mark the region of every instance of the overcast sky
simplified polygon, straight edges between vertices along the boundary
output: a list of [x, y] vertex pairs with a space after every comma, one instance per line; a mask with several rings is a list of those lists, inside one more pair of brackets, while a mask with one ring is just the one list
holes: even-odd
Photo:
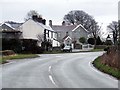
[[112, 21], [114, 21], [118, 19], [118, 1], [120, 0], [0, 0], [0, 13], [2, 13], [2, 16], [0, 16], [0, 22], [9, 21], [23, 22], [26, 15], [30, 10], [35, 10], [44, 17], [47, 21], [51, 19], [53, 22], [53, 24], [61, 24], [62, 21], [65, 14], [72, 10], [82, 10], [88, 13], [88, 14], [93, 16], [99, 24], [103, 23], [102, 28], [103, 28], [105, 32], [105, 29], [106, 25]]

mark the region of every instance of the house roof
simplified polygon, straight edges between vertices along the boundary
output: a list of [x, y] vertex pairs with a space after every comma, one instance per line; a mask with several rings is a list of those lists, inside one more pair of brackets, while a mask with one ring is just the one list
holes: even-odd
[[80, 24], [78, 25], [66, 25], [68, 26], [64, 25], [54, 25], [52, 26], [53, 30], [58, 31], [74, 31], [78, 28], [80, 27], [83, 28], [87, 33], [88, 31]]
[[[0, 26], [5, 25], [12, 29], [11, 33], [12, 32], [20, 31], [18, 29], [20, 25], [21, 27], [22, 23], [9, 22], [3, 22], [5, 23], [1, 23]], [[3, 30], [2, 29], [2, 31], [3, 31]], [[5, 31], [5, 30], [4, 29], [4, 31]], [[10, 31], [10, 30], [9, 29], [9, 31]]]
[[53, 30], [58, 31], [67, 31], [72, 30], [78, 25], [67, 25], [69, 26], [61, 25], [53, 25], [52, 28]]
[[71, 40], [71, 37], [67, 35], [63, 38], [63, 40], [67, 40], [69, 37]]
[[35, 22], [39, 25], [45, 29], [52, 31], [55, 31], [49, 26], [47, 26], [41, 23], [37, 22], [33, 20]]
[[78, 28], [81, 27], [82, 28], [87, 32], [88, 32], [80, 23], [77, 27], [72, 30], [73, 31], [74, 31]]
[[31, 20], [32, 21], [36, 23], [38, 25], [45, 29], [52, 31], [55, 31], [49, 26], [47, 26], [43, 24], [38, 22], [31, 19], [29, 19], [22, 24], [22, 25], [27, 22]]

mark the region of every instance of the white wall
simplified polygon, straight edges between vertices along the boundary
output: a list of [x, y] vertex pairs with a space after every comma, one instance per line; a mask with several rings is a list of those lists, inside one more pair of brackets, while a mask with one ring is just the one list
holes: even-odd
[[44, 33], [44, 28], [42, 27], [32, 20], [29, 19], [28, 21], [23, 24], [20, 28], [20, 29], [23, 33], [22, 32], [22, 37], [25, 39], [39, 39], [37, 38], [38, 34], [43, 35]]
[[[22, 33], [22, 36], [24, 39], [37, 39], [38, 40], [37, 36], [40, 35], [41, 37], [44, 37], [44, 30], [45, 28], [44, 27], [40, 26], [41, 25], [32, 20], [29, 20], [23, 24], [20, 28], [21, 31], [24, 32]], [[48, 36], [46, 36], [46, 39], [51, 39], [52, 40], [52, 45], [54, 47], [60, 46], [60, 43], [58, 41], [54, 40], [54, 39], [57, 39], [56, 33], [54, 33], [53, 31], [52, 32], [53, 32], [53, 37], [51, 36], [51, 31], [49, 31], [49, 38], [48, 38]], [[40, 42], [38, 43], [39, 44], [39, 46], [42, 46], [40, 45], [41, 43]], [[47, 32], [48, 32], [48, 29]], [[53, 39], [53, 38], [55, 38]], [[47, 35], [47, 34], [46, 34]]]
[[[57, 34], [55, 33], [53, 33], [53, 38], [54, 38], [52, 43], [53, 47], [60, 47], [60, 44], [57, 40]], [[54, 41], [54, 39], [55, 39], [55, 40]]]
[[80, 38], [81, 37], [85, 37], [87, 39], [88, 38], [88, 34], [87, 33], [83, 28], [80, 27], [78, 28], [74, 31], [73, 32], [73, 38], [72, 36], [73, 40], [75, 39], [78, 43]]

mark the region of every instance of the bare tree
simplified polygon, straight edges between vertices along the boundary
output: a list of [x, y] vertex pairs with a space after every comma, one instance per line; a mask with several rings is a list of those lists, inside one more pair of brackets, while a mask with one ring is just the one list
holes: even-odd
[[41, 17], [42, 19], [42, 15], [40, 15], [37, 11], [33, 10], [30, 10], [27, 14], [25, 18], [24, 19], [26, 22], [28, 19], [32, 19], [33, 16]]
[[116, 21], [112, 21], [112, 23], [111, 23], [107, 26], [109, 31], [113, 33], [113, 40], [114, 44], [117, 44], [118, 32], [118, 22]]

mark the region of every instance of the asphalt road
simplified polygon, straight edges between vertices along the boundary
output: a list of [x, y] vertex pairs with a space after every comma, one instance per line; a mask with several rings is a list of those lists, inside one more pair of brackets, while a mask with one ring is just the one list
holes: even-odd
[[[89, 52], [85, 53], [75, 53], [57, 54], [46, 54], [40, 55], [41, 57], [33, 59], [17, 60], [13, 61], [10, 63], [2, 65], [2, 71], [0, 66], [0, 73], [2, 73], [2, 88], [118, 88], [118, 81], [114, 78], [99, 71], [92, 66], [91, 62], [97, 57], [102, 54], [104, 53], [102, 52]], [[1, 74], [0, 77], [1, 79]]]

